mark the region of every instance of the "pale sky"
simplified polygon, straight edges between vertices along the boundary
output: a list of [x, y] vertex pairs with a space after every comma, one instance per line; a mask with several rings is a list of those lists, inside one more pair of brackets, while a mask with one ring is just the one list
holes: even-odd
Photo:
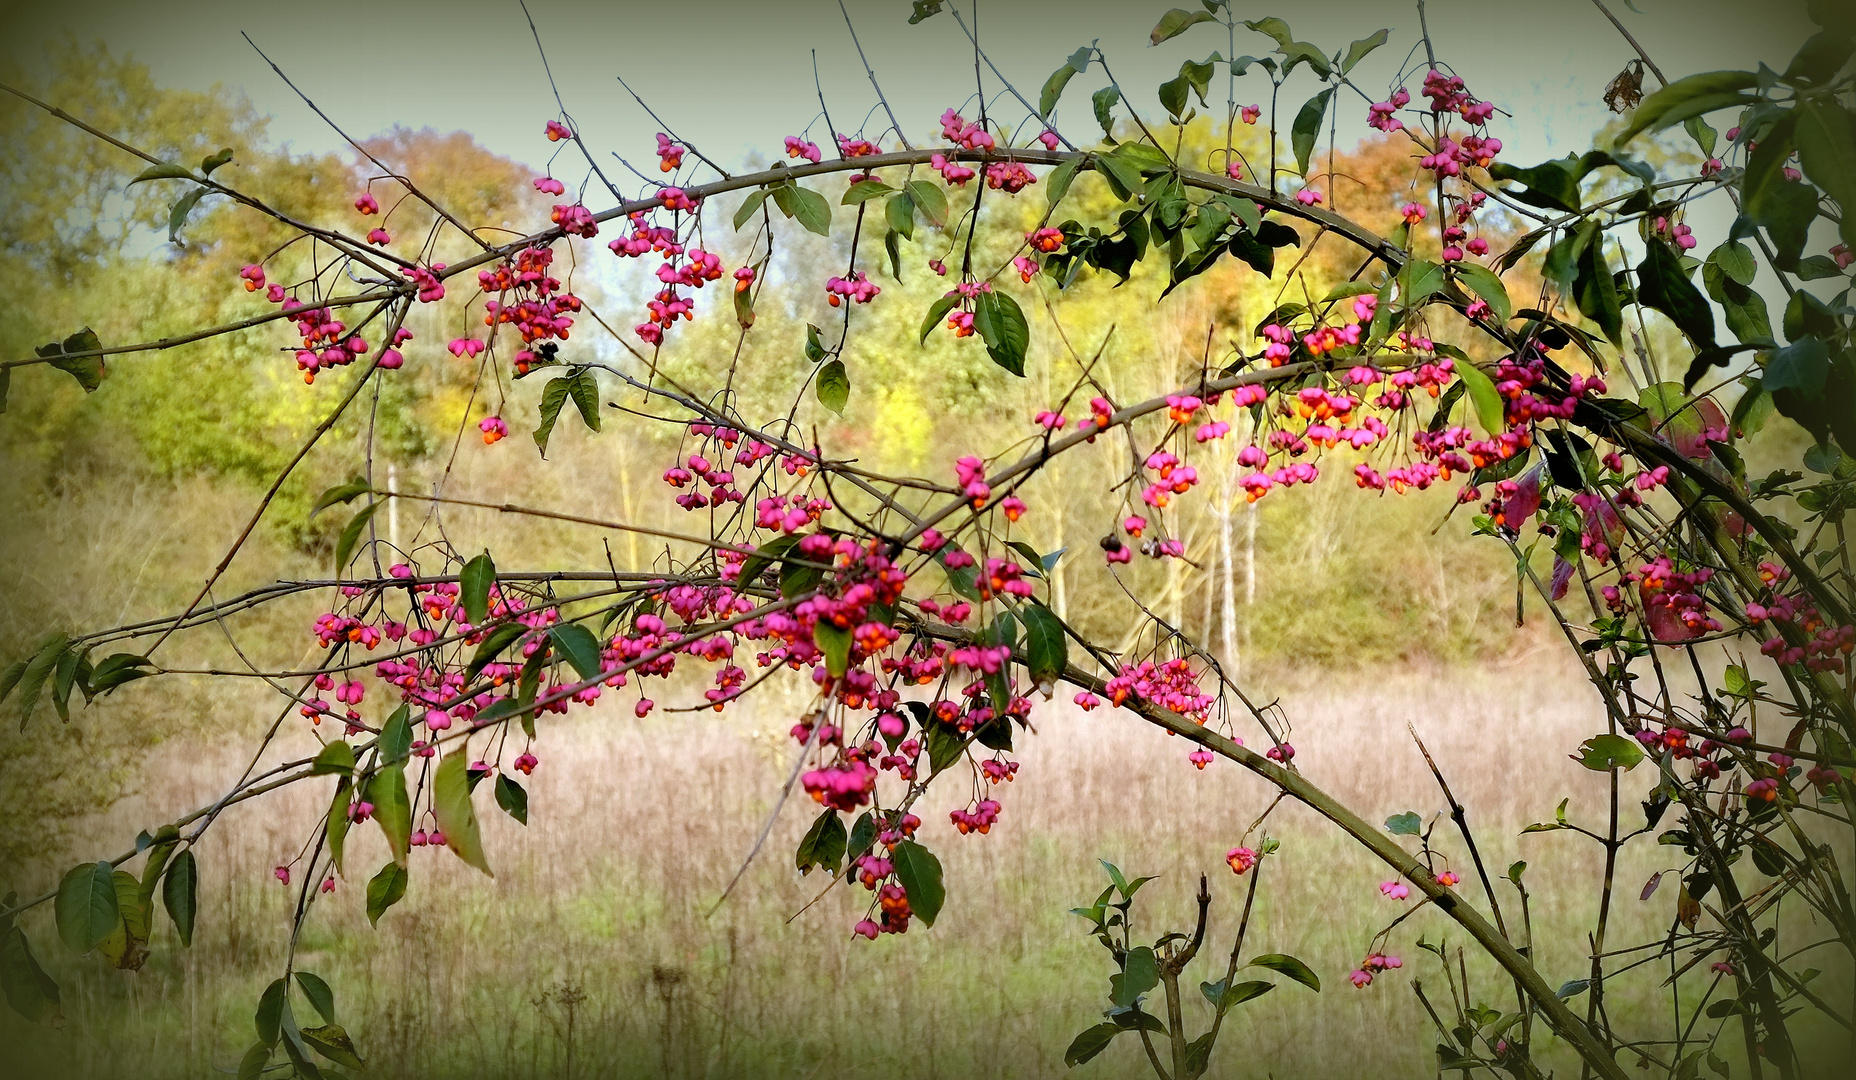
[[[493, 152], [538, 165], [553, 148], [540, 131], [556, 111], [521, 9], [516, 0], [325, 0], [287, 7], [250, 0], [43, 0], [29, 4], [0, 4], [0, 48], [30, 72], [45, 43], [68, 34], [135, 55], [162, 84], [201, 89], [224, 82], [274, 118], [272, 136], [301, 150], [334, 150], [341, 142], [283, 85], [239, 35], [244, 30], [336, 120], [358, 138], [396, 125], [468, 130]], [[835, 0], [716, 0], [687, 4], [622, 0], [529, 0], [560, 89], [593, 146], [648, 166], [657, 127], [618, 86], [620, 74], [681, 134], [731, 168], [751, 155], [778, 156], [782, 137], [806, 126], [817, 114], [810, 50], [817, 49], [822, 84], [839, 128], [854, 128], [875, 103]], [[1589, 0], [1430, 0], [1427, 18], [1438, 48], [1475, 93], [1514, 114], [1494, 128], [1517, 165], [1584, 148], [1608, 115], [1598, 98], [1633, 53]], [[1168, 3], [1086, 0], [984, 0], [978, 11], [981, 37], [994, 61], [1028, 98], [1071, 51], [1099, 37], [1124, 91], [1147, 113], [1159, 112], [1153, 89], [1184, 61], [1228, 48], [1221, 29], [1204, 25], [1156, 48], [1146, 36]], [[1780, 70], [1810, 31], [1800, 0], [1606, 0], [1669, 76], [1765, 62]], [[909, 0], [846, 0], [866, 53], [911, 138], [921, 142], [942, 110], [968, 97], [972, 84], [971, 50], [949, 13], [909, 27]], [[1416, 3], [1316, 0], [1273, 6], [1238, 2], [1241, 17], [1285, 16], [1298, 36], [1331, 52], [1384, 26], [1392, 38], [1355, 71], [1360, 86], [1385, 87], [1418, 39]], [[1089, 132], [1088, 94], [1103, 83], [1096, 69], [1072, 82], [1058, 114], [1060, 125]], [[1283, 91], [1289, 113], [1317, 87], [1305, 69]], [[1240, 98], [1267, 100], [1268, 85], [1260, 72], [1238, 82]], [[1237, 52], [1263, 55], [1274, 42], [1240, 28]], [[1357, 128], [1365, 110], [1349, 100], [1341, 119]]]

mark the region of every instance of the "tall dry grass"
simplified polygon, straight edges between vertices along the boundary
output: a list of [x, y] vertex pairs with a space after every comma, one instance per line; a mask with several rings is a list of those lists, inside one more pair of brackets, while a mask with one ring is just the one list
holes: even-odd
[[[1224, 762], [1197, 773], [1182, 743], [1121, 713], [1058, 713], [1019, 747], [1020, 777], [1003, 792], [1003, 820], [990, 836], [957, 837], [942, 812], [962, 795], [948, 777], [930, 795], [922, 838], [945, 861], [950, 901], [936, 926], [870, 944], [849, 934], [868, 894], [830, 882], [794, 873], [789, 856], [815, 807], [788, 804], [766, 848], [725, 904], [713, 906], [761, 826], [791, 759], [786, 714], [769, 698], [753, 716], [690, 715], [639, 722], [608, 706], [543, 730], [527, 829], [489, 808], [486, 841], [497, 876], [489, 880], [442, 851], [415, 854], [409, 895], [371, 930], [363, 913], [363, 882], [387, 856], [374, 829], [350, 844], [350, 878], [314, 907], [297, 965], [325, 976], [376, 1077], [1035, 1077], [1064, 1075], [1063, 1047], [1105, 1007], [1109, 962], [1065, 909], [1092, 899], [1103, 883], [1098, 856], [1161, 878], [1142, 893], [1137, 925], [1148, 937], [1187, 926], [1197, 873], [1212, 875], [1214, 943], [1233, 931], [1241, 891], [1220, 860], [1270, 802], [1264, 784]], [[1306, 774], [1373, 816], [1441, 805], [1404, 725], [1415, 724], [1465, 805], [1494, 873], [1526, 858], [1539, 965], [1553, 980], [1579, 977], [1601, 869], [1595, 850], [1560, 834], [1516, 836], [1568, 796], [1576, 819], [1599, 813], [1605, 780], [1539, 749], [1574, 746], [1603, 722], [1569, 672], [1539, 660], [1477, 675], [1456, 670], [1383, 672], [1366, 679], [1291, 673], [1276, 680]], [[11, 1076], [202, 1076], [234, 1065], [249, 1042], [256, 996], [281, 969], [295, 890], [279, 887], [270, 870], [297, 854], [326, 794], [321, 783], [240, 806], [200, 846], [205, 877], [199, 933], [187, 951], [164, 925], [147, 968], [129, 975], [60, 954], [43, 915], [27, 921], [67, 991], [63, 1032], [0, 1023]], [[1299, 954], [1324, 978], [1319, 995], [1289, 984], [1243, 1008], [1215, 1056], [1216, 1076], [1431, 1075], [1435, 1032], [1403, 977], [1356, 992], [1344, 976], [1401, 905], [1378, 897], [1379, 869], [1312, 813], [1285, 804], [1264, 825], [1284, 846], [1266, 865], [1250, 950]], [[244, 763], [231, 752], [192, 739], [157, 748], [142, 790], [81, 830], [88, 838], [116, 838], [211, 798]], [[1672, 917], [1672, 890], [1640, 903], [1636, 891], [1654, 870], [1675, 864], [1667, 849], [1638, 847], [1623, 864], [1613, 940], [1653, 939]], [[1442, 976], [1410, 943], [1459, 940], [1441, 917], [1425, 912], [1399, 929], [1396, 950], [1435, 1002], [1448, 999]], [[1625, 1027], [1642, 1027], [1663, 968], [1650, 966], [1612, 988], [1611, 1009]], [[1117, 1046], [1077, 1075], [1139, 1076], [1146, 1067], [1133, 1043]], [[1512, 1007], [1512, 989], [1469, 955], [1472, 1000]], [[1438, 844], [1470, 871], [1446, 825]], [[1511, 921], [1520, 918], [1514, 889], [1500, 886]], [[1646, 777], [1626, 776], [1629, 811]], [[1522, 773], [1508, 761], [1551, 762]]]

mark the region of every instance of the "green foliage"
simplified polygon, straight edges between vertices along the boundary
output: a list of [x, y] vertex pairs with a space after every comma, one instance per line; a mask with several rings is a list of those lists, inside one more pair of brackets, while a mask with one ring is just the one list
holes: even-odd
[[404, 897], [408, 880], [408, 871], [402, 863], [395, 861], [386, 864], [369, 882], [366, 888], [366, 902], [367, 914], [370, 924], [377, 926], [380, 917], [388, 909]]
[[473, 624], [482, 624], [488, 619], [490, 608], [489, 591], [496, 578], [496, 568], [493, 560], [487, 551], [467, 561], [460, 574], [460, 600], [465, 610], [467, 620]]
[[73, 867], [60, 882], [54, 906], [59, 935], [69, 949], [79, 955], [88, 953], [104, 942], [120, 926], [121, 920], [111, 866], [107, 861]]
[[468, 775], [468, 746], [461, 746], [457, 750], [443, 756], [433, 775], [432, 788], [432, 807], [448, 847], [468, 864], [494, 877], [483, 851], [478, 822], [472, 802]]
[[1643, 749], [1635, 740], [1612, 734], [1604, 734], [1586, 740], [1580, 747], [1574, 758], [1587, 768], [1596, 771], [1605, 771], [1616, 768], [1631, 769], [1644, 759]]
[[795, 856], [795, 865], [801, 874], [807, 874], [816, 866], [835, 876], [838, 874], [847, 849], [847, 831], [836, 810], [828, 808], [822, 812], [802, 839]]
[[938, 858], [926, 848], [913, 840], [904, 840], [893, 849], [890, 856], [895, 868], [896, 877], [907, 895], [912, 913], [926, 926], [932, 927], [945, 901], [945, 891], [942, 880], [942, 867]]

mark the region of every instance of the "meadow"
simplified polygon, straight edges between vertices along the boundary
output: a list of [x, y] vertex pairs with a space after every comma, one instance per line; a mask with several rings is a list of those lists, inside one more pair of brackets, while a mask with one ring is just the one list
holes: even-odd
[[[442, 853], [416, 852], [408, 898], [369, 929], [361, 888], [386, 849], [370, 829], [349, 857], [358, 875], [318, 902], [300, 944], [298, 966], [326, 977], [375, 1077], [1040, 1077], [1064, 1075], [1063, 1048], [1106, 1007], [1108, 960], [1067, 908], [1090, 902], [1105, 880], [1097, 857], [1158, 876], [1135, 911], [1146, 934], [1189, 928], [1197, 874], [1209, 874], [1214, 897], [1209, 954], [1226, 951], [1243, 895], [1222, 859], [1269, 803], [1263, 785], [1226, 763], [1195, 771], [1182, 743], [1118, 712], [1065, 713], [1019, 745], [1022, 766], [992, 835], [961, 837], [930, 812], [922, 836], [945, 860], [951, 896], [938, 925], [872, 944], [848, 933], [868, 894], [793, 871], [790, 854], [812, 815], [803, 795], [786, 806], [767, 844], [725, 903], [716, 903], [767, 818], [793, 749], [769, 698], [752, 715], [638, 720], [614, 707], [546, 732], [526, 829], [500, 814], [487, 825], [494, 881]], [[1528, 859], [1529, 915], [1550, 978], [1580, 977], [1582, 928], [1593, 922], [1601, 860], [1567, 833], [1517, 835], [1567, 797], [1575, 821], [1599, 813], [1605, 781], [1570, 761], [1524, 772], [1502, 767], [1529, 743], [1574, 746], [1603, 722], [1570, 670], [1545, 653], [1480, 670], [1423, 668], [1337, 674], [1286, 671], [1274, 678], [1307, 774], [1349, 803], [1381, 816], [1442, 806], [1405, 725], [1416, 726], [1470, 816], [1493, 873]], [[270, 875], [296, 851], [321, 791], [286, 791], [233, 811], [199, 848], [209, 875], [195, 945], [183, 950], [164, 926], [148, 966], [134, 975], [52, 957], [67, 990], [63, 1031], [32, 1030], [10, 1015], [0, 1032], [17, 1076], [199, 1076], [233, 1068], [250, 1039], [251, 1006], [282, 963], [295, 894]], [[1418, 913], [1394, 934], [1406, 968], [1362, 991], [1345, 980], [1372, 933], [1406, 906], [1378, 895], [1379, 869], [1321, 819], [1285, 804], [1262, 827], [1284, 846], [1265, 866], [1249, 951], [1291, 952], [1322, 976], [1320, 994], [1289, 983], [1245, 1006], [1215, 1055], [1212, 1076], [1433, 1075], [1430, 1022], [1410, 983], [1441, 1004], [1451, 993], [1438, 963], [1408, 946], [1416, 936], [1449, 944], [1451, 927], [1433, 913]], [[245, 762], [216, 746], [181, 738], [153, 750], [143, 789], [80, 831], [110, 837], [208, 800]], [[1638, 889], [1674, 853], [1647, 843], [1625, 852], [1614, 932], [1627, 942], [1654, 937], [1674, 915], [1672, 889], [1639, 902]], [[1131, 1040], [1076, 1071], [1076, 1076], [1141, 1076], [1148, 1068]], [[1649, 998], [1668, 963], [1642, 967], [1611, 990], [1613, 1013], [1628, 1016], [1634, 990]], [[1469, 955], [1471, 1001], [1511, 1005], [1512, 992]], [[1462, 856], [1446, 821], [1437, 846]], [[1502, 900], [1514, 919], [1516, 891], [1502, 881]], [[1362, 1031], [1389, 1033], [1362, 1046]]]

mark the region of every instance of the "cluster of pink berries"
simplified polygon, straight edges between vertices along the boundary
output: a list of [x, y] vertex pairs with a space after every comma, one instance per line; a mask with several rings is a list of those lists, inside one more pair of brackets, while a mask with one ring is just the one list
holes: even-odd
[[1376, 973], [1383, 971], [1402, 967], [1402, 959], [1375, 952], [1365, 958], [1359, 967], [1350, 973], [1349, 979], [1356, 988], [1363, 988], [1371, 984]]
[[833, 276], [826, 282], [827, 302], [834, 307], [840, 306], [846, 299], [854, 303], [861, 304], [867, 303], [880, 293], [881, 289], [867, 278], [866, 272], [861, 271], [853, 271], [849, 278]]

